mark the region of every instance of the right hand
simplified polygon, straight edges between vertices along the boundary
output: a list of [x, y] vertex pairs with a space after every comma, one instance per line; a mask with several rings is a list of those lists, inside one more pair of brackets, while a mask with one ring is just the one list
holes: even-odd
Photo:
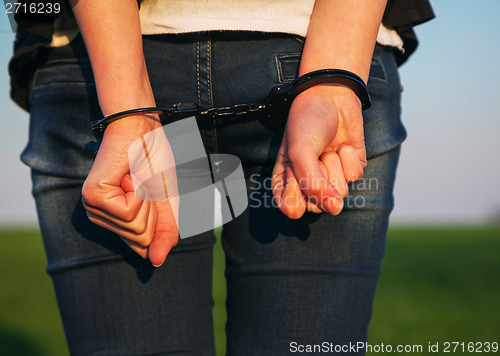
[[[171, 169], [168, 177], [162, 176], [165, 186], [161, 186], [162, 192], [167, 188], [169, 199], [163, 201], [143, 200], [138, 197], [134, 190], [134, 183], [137, 183], [137, 176], [134, 182], [130, 173], [129, 158], [129, 150], [133, 142], [140, 138], [145, 145], [144, 135], [161, 127], [159, 120], [152, 115], [144, 115], [124, 118], [110, 124], [105, 131], [101, 145], [91, 170], [82, 188], [83, 203], [89, 219], [94, 223], [119, 235], [128, 246], [143, 258], [148, 258], [154, 266], [161, 266], [172, 247], [177, 244], [179, 234], [177, 225], [178, 215], [177, 183], [175, 179], [175, 172]], [[155, 130], [154, 141], [147, 144], [150, 161], [144, 163], [144, 171], [155, 160], [169, 160], [173, 163], [173, 155], [167, 140], [162, 130]]]
[[352, 90], [341, 85], [325, 84], [313, 87], [303, 92], [293, 101], [289, 114], [284, 136], [273, 171], [272, 179], [273, 195], [281, 211], [292, 219], [299, 219], [306, 210], [317, 213], [325, 211], [333, 215], [339, 214], [343, 208], [343, 199], [348, 193], [348, 184], [361, 178], [367, 164], [363, 130], [363, 121], [360, 101]]

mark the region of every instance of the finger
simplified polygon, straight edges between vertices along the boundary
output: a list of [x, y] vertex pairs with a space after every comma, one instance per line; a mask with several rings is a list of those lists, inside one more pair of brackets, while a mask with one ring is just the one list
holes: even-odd
[[357, 109], [352, 110], [352, 107], [349, 105], [345, 107], [339, 107], [340, 120], [339, 135], [336, 139], [338, 148], [345, 145], [350, 146], [357, 151], [359, 160], [361, 161], [362, 168], [365, 168], [367, 163], [365, 143], [364, 140], [364, 127], [363, 118], [360, 107]]
[[271, 183], [273, 198], [274, 201], [277, 207], [280, 207], [282, 202], [282, 197], [285, 184], [284, 183], [284, 174], [283, 172], [277, 173], [276, 174], [274, 169], [273, 172]]
[[300, 152], [290, 152], [290, 157], [292, 162], [294, 175], [300, 184], [300, 188], [305, 195], [310, 200], [320, 208], [334, 215], [339, 214], [342, 209], [343, 205], [340, 195], [332, 184], [328, 180], [321, 170], [319, 158], [316, 153], [312, 151], [303, 150]]
[[111, 224], [117, 229], [121, 231], [120, 235], [122, 235], [126, 232], [130, 234], [139, 236], [145, 233], [148, 228], [148, 221], [150, 213], [151, 204], [147, 202], [141, 205], [141, 207], [136, 216], [134, 216], [132, 220], [128, 221], [123, 220], [111, 214], [107, 211], [91, 206], [87, 205], [84, 200], [83, 204], [88, 213], [92, 215], [93, 218], [98, 218]]
[[148, 256], [152, 264], [156, 267], [158, 267], [162, 265], [171, 249], [178, 243], [179, 235], [178, 225], [176, 219], [176, 214], [175, 210], [178, 209], [175, 199], [171, 199], [175, 202], [171, 203], [170, 200], [162, 202], [154, 202], [153, 205], [157, 216], [154, 237], [148, 251]]
[[320, 157], [321, 162], [322, 162], [325, 169], [324, 173], [327, 177], [329, 181], [335, 188], [342, 198], [347, 197], [348, 189], [348, 185], [345, 178], [342, 165], [339, 157], [336, 151], [333, 150], [328, 152], [323, 153]]
[[122, 179], [120, 183], [121, 188], [123, 189], [125, 193], [134, 192], [134, 187], [130, 172], [129, 174], [128, 172]]
[[312, 203], [310, 200], [306, 199], [306, 210], [313, 213], [323, 213], [324, 211], [324, 210], [320, 208], [317, 204]]
[[120, 220], [129, 222], [134, 220], [142, 206], [143, 200], [137, 198], [134, 192], [125, 192], [119, 185], [115, 186], [108, 184], [105, 182], [97, 183], [87, 180], [82, 189], [82, 196], [85, 207], [93, 208], [100, 211], [105, 211], [110, 215]]
[[142, 205], [143, 201], [137, 198], [132, 190], [124, 191], [121, 186], [123, 178], [129, 171], [128, 160], [126, 156], [121, 152], [124, 148], [117, 147], [123, 143], [118, 138], [116, 142], [103, 141], [95, 161], [82, 189], [82, 197], [86, 205], [103, 211], [107, 211], [111, 215], [125, 221], [130, 221], [134, 219]]
[[351, 146], [346, 145], [338, 148], [338, 155], [340, 159], [342, 166], [344, 177], [347, 182], [354, 182], [359, 179], [363, 176], [363, 166], [361, 161], [357, 150]]
[[272, 191], [274, 204], [279, 208], [281, 206], [282, 202], [282, 197], [284, 186], [283, 182], [280, 178], [280, 180], [272, 186]]
[[367, 164], [366, 148], [365, 146], [364, 137], [363, 135], [363, 140], [359, 140], [359, 141], [352, 145], [356, 150], [358, 154], [358, 156], [360, 160], [361, 166], [363, 169], [366, 168]]
[[[105, 218], [100, 215], [97, 215], [87, 210], [87, 215], [89, 219], [94, 223], [111, 231], [115, 233], [121, 237], [140, 246], [144, 247], [148, 247], [152, 243], [154, 235], [154, 231], [156, 222], [156, 215], [152, 212], [141, 218], [145, 219], [144, 223], [145, 227], [140, 233], [134, 233], [134, 232], [124, 228], [113, 221]], [[153, 204], [148, 202], [144, 205], [151, 205]], [[148, 213], [151, 209], [148, 207]]]
[[[294, 174], [306, 199], [311, 201], [320, 208], [336, 216], [341, 211], [343, 204], [339, 204], [339, 200], [340, 196], [333, 185], [328, 181], [325, 175], [321, 170], [319, 156], [324, 151], [327, 146], [326, 142], [331, 142], [331, 136], [334, 135], [335, 127], [320, 127], [310, 132], [307, 132], [308, 128], [304, 126], [304, 120], [295, 120], [287, 124], [288, 151], [288, 155], [292, 164]], [[311, 119], [316, 119], [316, 122], [322, 122], [326, 121], [319, 113], [318, 116], [311, 116]], [[323, 132], [328, 130], [333, 132], [328, 133]]]
[[299, 219], [304, 213], [306, 209], [306, 203], [305, 198], [302, 192], [290, 166], [287, 166], [286, 171], [286, 184], [284, 185], [281, 197], [281, 201], [280, 210], [287, 216], [292, 219]]
[[144, 259], [147, 259], [148, 257], [148, 248], [140, 245], [132, 241], [126, 239], [120, 236], [119, 236], [124, 243], [129, 247], [136, 253], [141, 257]]
[[286, 144], [286, 138], [284, 138], [282, 143], [276, 159], [275, 165], [274, 165], [272, 173], [272, 178], [271, 185], [273, 186], [277, 184], [278, 182], [283, 183], [283, 177], [285, 173], [286, 166], [290, 164], [288, 157], [286, 157], [284, 153]]
[[272, 173], [271, 183], [273, 198], [273, 200], [277, 207], [281, 207], [282, 199], [283, 190], [285, 186], [285, 174], [286, 166], [289, 166], [290, 162], [284, 153], [286, 145], [286, 138], [284, 138], [279, 151]]
[[[316, 213], [321, 213], [325, 211], [319, 206], [317, 204], [313, 203], [311, 199], [306, 199], [306, 209], [311, 212]], [[324, 162], [320, 162], [320, 167], [322, 171], [325, 176], [328, 176], [327, 171], [327, 169], [323, 163]]]

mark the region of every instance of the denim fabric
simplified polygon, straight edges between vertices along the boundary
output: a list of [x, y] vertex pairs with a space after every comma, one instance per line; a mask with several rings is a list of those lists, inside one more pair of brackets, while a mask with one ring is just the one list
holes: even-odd
[[[259, 115], [214, 126], [211, 121], [201, 124], [201, 134], [207, 153], [226, 153], [238, 156], [243, 164], [249, 196], [249, 209], [224, 227], [222, 241], [226, 254], [228, 355], [288, 355], [291, 344], [346, 343], [366, 340], [375, 289], [384, 250], [388, 219], [393, 206], [393, 188], [400, 144], [406, 137], [399, 110], [400, 85], [392, 49], [376, 46], [368, 85], [374, 105], [364, 113], [366, 143], [369, 160], [363, 180], [351, 185], [344, 211], [338, 216], [306, 213], [300, 220], [289, 220], [272, 205], [269, 179], [284, 129], [269, 130]], [[71, 355], [214, 355], [212, 316], [212, 249], [215, 239], [212, 232], [184, 239], [173, 249], [164, 266], [156, 269], [136, 255], [115, 235], [89, 222], [81, 203], [81, 187], [99, 147], [99, 139], [90, 131], [90, 121], [101, 116], [89, 61], [80, 38], [68, 46], [47, 50], [46, 59], [34, 76], [29, 100], [31, 113], [29, 142], [21, 159], [32, 168], [33, 190], [48, 261], [47, 271], [52, 278]], [[204, 107], [263, 101], [272, 86], [296, 78], [303, 41], [289, 34], [221, 33], [145, 36], [144, 50], [157, 105], [192, 102]], [[208, 204], [207, 215], [212, 213]]]

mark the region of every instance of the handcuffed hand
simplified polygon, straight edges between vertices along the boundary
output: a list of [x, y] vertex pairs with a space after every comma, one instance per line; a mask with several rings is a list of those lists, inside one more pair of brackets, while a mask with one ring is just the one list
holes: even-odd
[[[83, 203], [89, 219], [94, 223], [118, 234], [128, 246], [142, 257], [148, 258], [155, 267], [163, 264], [168, 253], [178, 243], [178, 208], [177, 183], [175, 177], [175, 168], [159, 175], [160, 179], [154, 179], [148, 184], [143, 185], [141, 194], [135, 192], [140, 184], [145, 182], [151, 175], [149, 169], [152, 165], [161, 166], [160, 161], [165, 165], [165, 160], [170, 161], [170, 166], [175, 167], [172, 151], [162, 130], [159, 120], [151, 114], [124, 118], [114, 122], [107, 127], [99, 150], [91, 170], [82, 188]], [[129, 159], [130, 147], [140, 139], [146, 151], [144, 158], [139, 157], [134, 161], [135, 173], [131, 175]], [[155, 190], [163, 192], [168, 198], [163, 200], [152, 198], [143, 200], [146, 196], [159, 195]]]
[[351, 89], [340, 85], [324, 84], [308, 89], [295, 98], [291, 107], [285, 132], [272, 175], [272, 183], [274, 199], [282, 212], [292, 219], [299, 219], [306, 210], [318, 213], [324, 211], [334, 215], [339, 214], [343, 207], [342, 198], [348, 194], [348, 183], [360, 179], [367, 164], [360, 101]]

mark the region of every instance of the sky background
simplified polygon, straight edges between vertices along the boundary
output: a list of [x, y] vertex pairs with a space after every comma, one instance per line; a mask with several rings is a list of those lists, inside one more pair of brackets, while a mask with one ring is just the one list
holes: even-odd
[[[392, 223], [483, 223], [495, 219], [500, 222], [500, 110], [496, 108], [500, 103], [500, 39], [500, 0], [434, 0], [432, 4], [437, 18], [416, 28], [420, 43], [418, 50], [401, 69], [401, 77], [404, 88], [403, 97], [403, 120], [408, 132], [408, 139], [403, 145], [395, 192], [396, 206], [391, 219]], [[3, 160], [0, 169], [0, 224], [36, 224], [35, 208], [30, 192], [31, 186], [28, 168], [19, 161], [19, 156], [27, 141], [28, 131], [28, 115], [16, 106], [9, 98], [9, 83], [7, 64], [12, 52], [13, 36], [7, 15], [0, 12], [0, 152]]]

